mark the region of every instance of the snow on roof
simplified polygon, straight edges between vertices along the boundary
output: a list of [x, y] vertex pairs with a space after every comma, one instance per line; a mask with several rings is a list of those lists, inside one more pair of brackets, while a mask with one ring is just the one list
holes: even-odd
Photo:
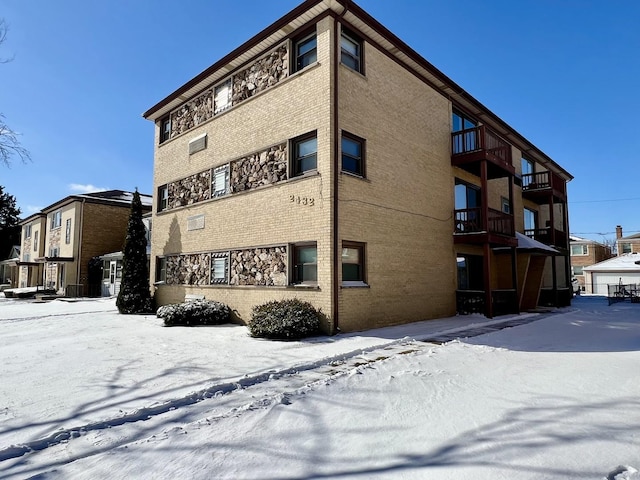
[[[118, 190], [110, 190], [106, 191], [96, 192], [73, 195], [82, 198], [95, 198], [113, 201], [120, 201], [128, 203], [131, 203], [133, 196], [133, 192]], [[147, 194], [139, 193], [142, 205], [152, 207], [152, 196]]]
[[518, 244], [517, 248], [525, 250], [540, 250], [548, 252], [551, 254], [559, 254], [559, 252], [555, 249], [538, 241], [519, 232], [516, 232], [516, 236], [518, 240]]
[[584, 241], [588, 241], [587, 239], [573, 235], [569, 235], [569, 237], [570, 241], [575, 242]]
[[611, 271], [635, 271], [640, 272], [640, 253], [636, 252], [621, 255], [592, 265], [584, 268], [585, 271], [604, 271], [602, 272]]

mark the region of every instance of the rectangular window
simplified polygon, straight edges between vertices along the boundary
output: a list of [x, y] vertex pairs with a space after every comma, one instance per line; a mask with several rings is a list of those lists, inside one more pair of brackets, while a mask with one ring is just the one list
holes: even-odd
[[50, 247], [49, 252], [49, 257], [59, 257], [59, 247]]
[[573, 270], [574, 275], [582, 275], [584, 274], [583, 269], [585, 267], [581, 266], [575, 266], [574, 265]]
[[535, 230], [537, 227], [537, 212], [526, 208], [524, 208], [524, 226], [525, 230]]
[[501, 197], [502, 212], [505, 213], [509, 214], [511, 213], [511, 209], [509, 199], [505, 198], [506, 197]]
[[293, 260], [294, 267], [293, 274], [293, 284], [306, 284], [313, 285], [317, 284], [317, 247], [315, 243], [314, 244], [294, 245], [293, 250], [294, 259]]
[[30, 238], [32, 234], [32, 225], [26, 225], [24, 228], [24, 234], [25, 238]]
[[310, 35], [308, 35], [294, 42], [295, 62], [293, 69], [295, 71], [299, 71], [317, 61], [317, 43], [316, 34], [315, 32]]
[[229, 164], [214, 168], [212, 179], [212, 197], [219, 197], [230, 193], [229, 182]]
[[122, 277], [123, 262], [121, 260], [117, 260], [116, 265], [116, 279], [121, 279]]
[[51, 229], [53, 229], [61, 227], [61, 211], [56, 211], [58, 212], [53, 213], [51, 217], [51, 221], [50, 225]]
[[212, 256], [211, 279], [211, 284], [224, 284], [228, 283], [228, 258], [227, 254], [213, 254], [218, 256]]
[[477, 132], [475, 128], [478, 126], [478, 122], [458, 111], [454, 110], [452, 114], [452, 133], [464, 132], [453, 136], [452, 153], [456, 154], [473, 151], [478, 147], [477, 142]]
[[527, 187], [533, 183], [534, 166], [533, 162], [523, 157], [521, 160], [522, 178], [522, 187]]
[[164, 257], [157, 257], [156, 260], [156, 282], [166, 282], [166, 258]]
[[165, 211], [168, 207], [168, 187], [167, 185], [163, 185], [158, 188], [158, 212]]
[[294, 176], [303, 174], [306, 172], [316, 170], [317, 166], [317, 143], [316, 132], [297, 138], [292, 141], [292, 147], [291, 151], [293, 152], [292, 170]]
[[108, 260], [104, 260], [106, 261], [103, 261], [103, 277], [102, 275], [103, 280], [109, 280], [110, 276], [110, 263]]
[[39, 244], [38, 246], [39, 236], [39, 231], [35, 231], [34, 234], [34, 239], [32, 247], [32, 249], [37, 256], [37, 254], [39, 250]]
[[65, 228], [65, 242], [66, 244], [70, 244], [71, 242], [71, 224], [72, 220], [71, 219], [67, 219], [66, 221]]
[[231, 106], [231, 94], [232, 90], [231, 85], [231, 79], [229, 79], [224, 82], [216, 87], [214, 91], [214, 115], [225, 110]]
[[167, 116], [160, 121], [160, 143], [162, 143], [170, 139], [171, 135], [171, 123], [170, 118], [171, 117]]
[[353, 282], [364, 283], [365, 281], [364, 268], [364, 244], [353, 242], [342, 242], [342, 249], [341, 257], [342, 261], [342, 282]]
[[362, 50], [362, 40], [347, 30], [343, 29], [341, 33], [341, 63], [358, 72], [363, 73]]
[[364, 140], [348, 133], [343, 131], [342, 136], [341, 148], [342, 152], [342, 171], [354, 174], [359, 176], [364, 177]]
[[632, 252], [632, 248], [631, 243], [621, 243], [621, 250], [623, 254], [626, 253], [630, 253]]
[[23, 256], [23, 261], [25, 262], [29, 262], [30, 260], [30, 255], [29, 253], [25, 253]]
[[576, 256], [583, 256], [588, 254], [588, 247], [587, 245], [579, 244], [573, 244], [575, 245], [571, 245], [571, 255]]

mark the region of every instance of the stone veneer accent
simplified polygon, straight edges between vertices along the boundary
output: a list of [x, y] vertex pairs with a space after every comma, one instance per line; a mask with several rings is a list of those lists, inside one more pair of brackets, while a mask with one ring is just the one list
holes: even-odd
[[166, 257], [166, 284], [171, 285], [208, 285], [210, 276], [210, 261], [211, 255], [207, 253], [193, 254], [170, 256]]
[[286, 45], [282, 46], [256, 62], [249, 67], [233, 75], [232, 105], [235, 105], [268, 88], [276, 84], [288, 76], [288, 49]]
[[209, 89], [194, 99], [184, 104], [171, 114], [171, 138], [172, 138], [196, 126], [213, 117], [214, 113], [213, 89]]
[[176, 208], [181, 206], [190, 205], [210, 198], [211, 186], [211, 170], [205, 171], [171, 183], [167, 184], [168, 192], [168, 202], [167, 209]]
[[253, 189], [265, 185], [273, 184], [287, 179], [287, 145], [284, 143], [279, 145], [232, 162], [231, 167], [230, 184], [232, 193]]
[[[31, 241], [32, 243], [31, 237], [24, 239], [21, 252], [22, 259], [24, 259], [26, 254], [31, 254]], [[34, 260], [30, 258], [30, 262]], [[4, 280], [2, 279], [0, 279], [0, 280]]]
[[58, 227], [55, 229], [50, 231], [49, 242], [49, 249], [45, 252], [45, 256], [50, 256], [50, 249], [54, 247], [60, 248], [62, 227]]
[[230, 270], [231, 274], [230, 285], [251, 285], [274, 286], [286, 286], [287, 282], [287, 259], [286, 246], [279, 247], [259, 248], [230, 251]]

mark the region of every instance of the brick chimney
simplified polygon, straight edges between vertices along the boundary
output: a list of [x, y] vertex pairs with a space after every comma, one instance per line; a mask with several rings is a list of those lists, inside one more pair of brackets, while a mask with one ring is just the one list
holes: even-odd
[[623, 235], [622, 226], [618, 225], [616, 227], [616, 239], [619, 239], [623, 237]]

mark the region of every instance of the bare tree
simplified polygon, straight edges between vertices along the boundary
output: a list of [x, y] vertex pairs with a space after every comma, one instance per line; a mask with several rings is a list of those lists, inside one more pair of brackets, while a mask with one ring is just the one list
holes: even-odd
[[[0, 163], [10, 167], [10, 160], [14, 157], [18, 157], [23, 163], [30, 159], [30, 155], [27, 149], [23, 147], [18, 139], [19, 134], [10, 128], [5, 122], [5, 116], [0, 112]], [[4, 19], [0, 19], [0, 46], [5, 41], [9, 27]], [[7, 63], [13, 60], [13, 57], [5, 58], [0, 56], [0, 63]]]

